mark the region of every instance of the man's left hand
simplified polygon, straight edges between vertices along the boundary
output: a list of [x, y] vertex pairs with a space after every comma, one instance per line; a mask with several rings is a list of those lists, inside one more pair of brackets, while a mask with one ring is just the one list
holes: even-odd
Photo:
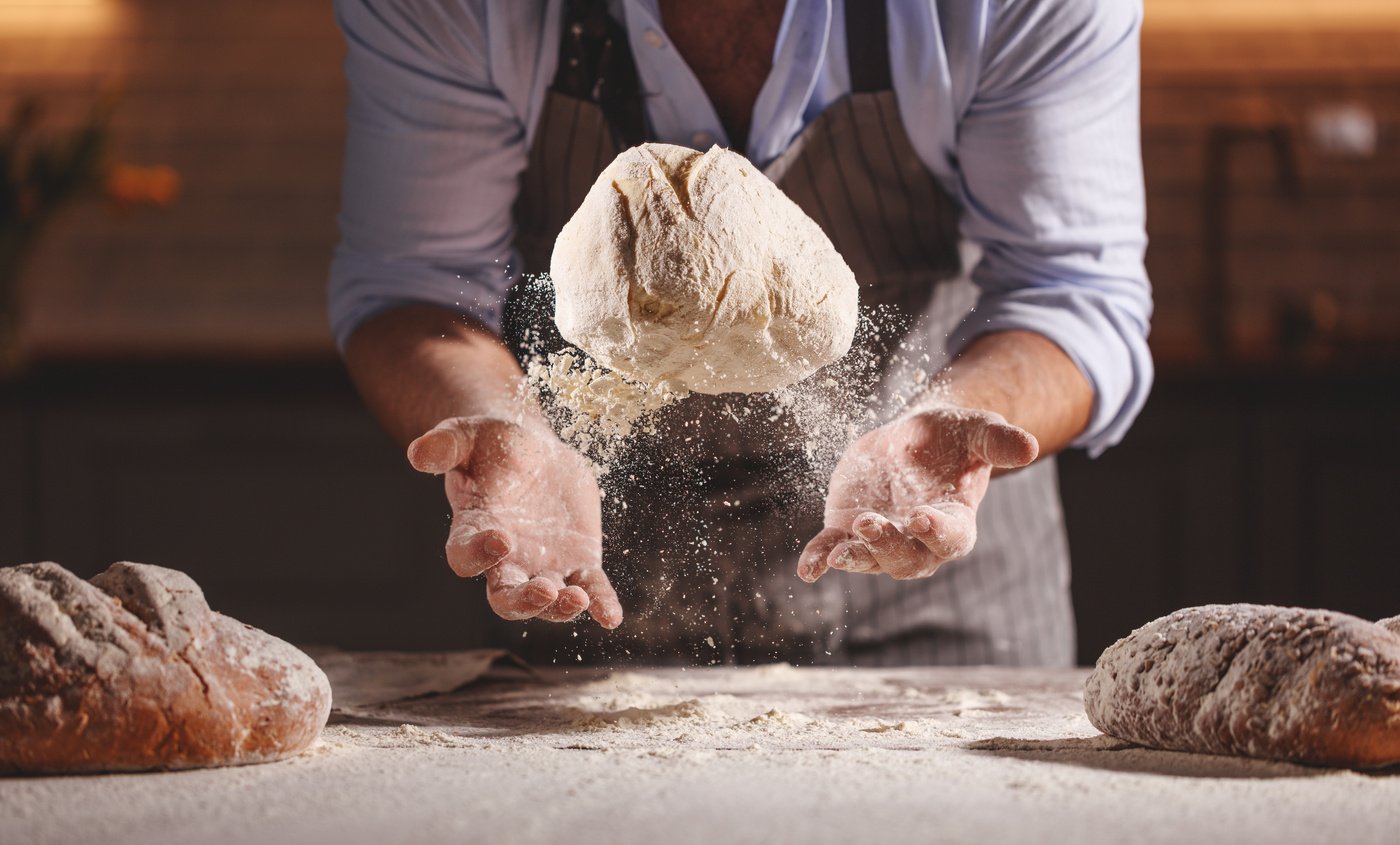
[[976, 514], [994, 468], [1019, 468], [1034, 461], [1040, 448], [1034, 436], [993, 412], [941, 406], [911, 414], [866, 434], [850, 445], [836, 467], [829, 486], [823, 530], [808, 543], [799, 561], [798, 576], [811, 583], [831, 568], [857, 573], [886, 574], [900, 580], [931, 576], [942, 564], [971, 552], [976, 539]]

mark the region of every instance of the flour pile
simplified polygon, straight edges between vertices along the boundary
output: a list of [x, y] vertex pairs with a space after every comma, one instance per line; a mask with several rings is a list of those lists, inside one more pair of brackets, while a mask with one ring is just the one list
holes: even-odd
[[797, 382], [846, 354], [856, 330], [858, 286], [853, 274], [820, 227], [745, 157], [715, 146], [705, 153], [674, 145], [647, 144], [625, 151], [603, 171], [557, 240], [550, 267], [556, 290], [555, 321], [562, 336], [604, 366], [638, 382], [709, 394], [769, 392]]
[[477, 739], [501, 731], [513, 735], [537, 734], [553, 748], [565, 743], [657, 750], [669, 748], [710, 749], [764, 747], [852, 749], [900, 746], [912, 741], [983, 741], [1009, 735], [1034, 742], [1063, 736], [1026, 723], [1026, 703], [1051, 705], [1073, 716], [1074, 731], [1093, 734], [1083, 716], [1077, 691], [1069, 696], [1040, 689], [1013, 695], [997, 685], [1015, 675], [1004, 670], [957, 670], [969, 684], [924, 684], [918, 672], [899, 670], [879, 674], [843, 669], [804, 669], [781, 663], [735, 669], [680, 669], [546, 671], [553, 682], [546, 697], [527, 686], [468, 691], [389, 703], [361, 711], [369, 724], [405, 723], [395, 730], [376, 733], [376, 745], [403, 747], [424, 745], [459, 746], [471, 743], [471, 732], [463, 733], [464, 711], [479, 708], [492, 712], [491, 728], [477, 732]]

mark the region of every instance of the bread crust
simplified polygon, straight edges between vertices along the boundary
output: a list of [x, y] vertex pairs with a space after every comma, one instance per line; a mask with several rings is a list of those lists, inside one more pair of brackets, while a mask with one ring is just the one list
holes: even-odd
[[176, 769], [269, 762], [299, 753], [314, 741], [328, 718], [331, 694], [326, 676], [305, 654], [279, 639], [209, 609], [200, 588], [182, 572], [123, 561], [87, 582], [52, 562], [0, 569], [0, 771], [42, 773]]
[[1085, 709], [1092, 724], [1108, 735], [1153, 748], [1254, 757], [1323, 765], [1374, 768], [1400, 763], [1400, 635], [1383, 625], [1334, 611], [1242, 604], [1191, 607], [1150, 622], [1106, 649], [1086, 682]]

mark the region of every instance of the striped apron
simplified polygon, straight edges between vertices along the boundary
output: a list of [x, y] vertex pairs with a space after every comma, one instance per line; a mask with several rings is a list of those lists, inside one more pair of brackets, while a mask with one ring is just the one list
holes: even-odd
[[[1068, 552], [1053, 460], [993, 480], [978, 513], [979, 539], [973, 552], [926, 579], [907, 581], [833, 571], [811, 586], [794, 576], [800, 548], [820, 529], [825, 477], [817, 485], [797, 441], [772, 426], [772, 396], [691, 397], [663, 413], [658, 432], [608, 478], [604, 509], [604, 564], [620, 593], [628, 617], [618, 631], [538, 623], [499, 634], [534, 660], [836, 663], [866, 665], [955, 664], [1071, 665], [1075, 654]], [[901, 341], [901, 356], [933, 371], [946, 362], [945, 339], [976, 301], [958, 238], [959, 209], [922, 164], [902, 127], [890, 75], [884, 6], [846, 2], [846, 26], [853, 92], [821, 113], [764, 172], [824, 229], [860, 281], [862, 307], [879, 306], [900, 316], [901, 331], [881, 333], [871, 389], [888, 392], [909, 379], [888, 353]], [[623, 27], [608, 15], [605, 2], [567, 2], [558, 71], [547, 97], [513, 214], [526, 274], [546, 273], [556, 234], [581, 203], [597, 175], [621, 150], [647, 139], [635, 67]], [[508, 297], [504, 331], [508, 342], [531, 336], [536, 348], [559, 349], [548, 290], [518, 284]]]

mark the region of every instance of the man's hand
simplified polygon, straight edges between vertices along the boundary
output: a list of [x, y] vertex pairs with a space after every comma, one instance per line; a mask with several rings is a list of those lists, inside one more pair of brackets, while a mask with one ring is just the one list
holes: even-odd
[[445, 551], [451, 568], [463, 578], [486, 573], [489, 604], [499, 616], [515, 621], [535, 617], [557, 622], [571, 621], [586, 609], [603, 628], [616, 628], [622, 621], [621, 605], [601, 565], [601, 510], [598, 486], [583, 458], [548, 432], [488, 417], [456, 417], [444, 421], [409, 444], [408, 459], [418, 471], [446, 475], [446, 494], [454, 514]]
[[811, 583], [831, 568], [857, 573], [884, 573], [901, 580], [931, 576], [942, 564], [968, 554], [976, 540], [976, 511], [985, 493], [993, 469], [1022, 467], [1034, 461], [1040, 449], [1034, 436], [995, 413], [943, 405], [913, 414], [863, 435], [849, 446], [836, 468], [829, 486], [823, 530], [806, 546], [798, 565], [798, 576]]

